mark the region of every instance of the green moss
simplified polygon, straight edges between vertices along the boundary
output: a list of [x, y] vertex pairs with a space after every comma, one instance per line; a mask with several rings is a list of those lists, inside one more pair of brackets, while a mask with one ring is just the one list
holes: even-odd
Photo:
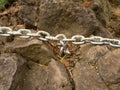
[[5, 9], [5, 6], [7, 2], [7, 0], [0, 0], [0, 9]]

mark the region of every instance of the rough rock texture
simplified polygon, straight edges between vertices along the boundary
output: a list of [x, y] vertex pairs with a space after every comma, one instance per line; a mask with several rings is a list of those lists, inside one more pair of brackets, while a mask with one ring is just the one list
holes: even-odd
[[6, 52], [13, 52], [19, 54], [28, 60], [31, 60], [38, 63], [43, 64], [47, 64], [49, 62], [51, 58], [55, 58], [55, 57], [52, 51], [52, 47], [51, 49], [46, 48], [48, 47], [40, 41], [36, 39], [25, 40], [23, 39], [24, 40], [20, 39], [16, 39], [18, 40], [14, 40], [14, 41], [10, 43], [6, 43], [6, 45], [3, 51]]
[[[105, 37], [109, 37], [111, 36], [107, 29], [106, 30], [104, 26], [103, 28], [103, 24], [106, 26], [107, 23], [109, 23], [110, 13], [110, 9], [108, 1], [103, 0], [100, 2], [97, 0], [92, 0], [90, 5], [87, 7], [81, 4], [84, 3], [80, 0], [81, 1], [68, 0], [64, 1], [64, 0], [27, 0], [28, 1], [23, 0], [19, 0], [19, 5], [9, 9], [7, 13], [6, 12], [0, 13], [0, 18], [1, 16], [0, 22], [3, 22], [1, 23], [0, 24], [2, 26], [12, 26], [16, 27], [16, 25], [18, 25], [25, 24], [25, 28], [36, 29], [41, 29], [49, 32], [54, 35], [58, 34], [59, 33], [64, 33], [68, 36], [71, 36], [79, 33], [83, 35], [88, 36], [92, 34], [95, 35], [97, 35]], [[9, 15], [9, 19], [8, 17]]]
[[[46, 66], [40, 66], [40, 65], [33, 62], [29, 62], [27, 63], [27, 67], [28, 67], [24, 73], [24, 76], [19, 83], [13, 82], [14, 85], [9, 89], [12, 90], [57, 90], [59, 87], [59, 90], [72, 90], [72, 88], [73, 88], [67, 73], [66, 72], [65, 67], [61, 64], [58, 62], [54, 60], [53, 59], [50, 63], [50, 65]], [[59, 70], [59, 71], [54, 70], [56, 69], [60, 69]], [[54, 66], [55, 69], [54, 68], [53, 70], [53, 66]]]
[[[43, 42], [34, 38], [24, 39], [19, 39], [16, 35], [11, 37], [0, 37], [0, 90], [120, 90], [120, 61], [119, 59], [120, 49], [112, 48], [106, 45], [93, 45], [89, 44], [81, 45], [74, 45], [68, 42], [68, 46], [71, 52], [71, 55], [64, 55], [62, 58], [59, 53], [59, 47], [56, 47], [55, 43], [51, 41], [47, 42]], [[48, 32], [53, 35], [64, 33], [68, 37], [72, 36], [75, 34], [81, 34], [87, 37], [87, 36], [96, 35], [106, 37], [112, 37], [113, 31], [111, 34], [107, 29], [107, 25], [108, 27], [111, 20], [111, 7], [109, 1], [113, 2], [113, 0], [54, 0], [18, 0], [11, 5], [8, 9], [4, 11], [0, 11], [0, 26], [9, 26], [13, 29], [17, 30], [20, 28], [26, 28], [30, 29], [34, 32], [42, 29]], [[120, 16], [117, 12], [117, 15]]]
[[[71, 90], [75, 87], [72, 84], [71, 78], [70, 78], [67, 70], [64, 65], [60, 62], [58, 61], [54, 61], [56, 60], [49, 57], [51, 55], [49, 51], [42, 53], [43, 52], [48, 49], [46, 48], [41, 45], [42, 43], [37, 40], [31, 40], [27, 42], [26, 40], [23, 40], [19, 41], [18, 39], [18, 42], [9, 43], [5, 48], [4, 53], [6, 52], [6, 53], [1, 55], [0, 60], [0, 71], [1, 69], [0, 78], [0, 90], [57, 90], [59, 87], [59, 90]], [[25, 56], [29, 56], [29, 50], [32, 50], [32, 46], [30, 45], [33, 45], [33, 47], [37, 47], [38, 42], [40, 47], [31, 51], [30, 56], [33, 56], [31, 57], [27, 57]], [[20, 54], [22, 54], [23, 55], [19, 56], [21, 51], [25, 51]], [[29, 48], [28, 51], [26, 51], [27, 50], [23, 48]], [[16, 54], [12, 54], [12, 52], [17, 53], [17, 56]], [[36, 63], [36, 59], [39, 60], [40, 60], [39, 62], [37, 61]], [[46, 62], [47, 62], [47, 66], [45, 66]], [[38, 51], [38, 53], [33, 51]], [[35, 44], [36, 42], [36, 46], [34, 46]], [[47, 53], [49, 53], [48, 55], [47, 57]], [[43, 60], [42, 63], [41, 62], [41, 60]], [[48, 61], [49, 62], [51, 63], [48, 64]], [[7, 54], [7, 52], [8, 52], [10, 53]], [[23, 53], [26, 52], [27, 54]], [[42, 51], [42, 52], [39, 51], [43, 50]], [[25, 44], [26, 41], [27, 43]], [[13, 51], [16, 50], [18, 51]], [[37, 58], [34, 57], [36, 56]], [[13, 47], [15, 48], [12, 48]], [[19, 49], [21, 50], [18, 50]], [[22, 56], [24, 57], [21, 57]], [[41, 57], [38, 57], [39, 56]]]
[[[120, 49], [111, 49], [109, 47], [105, 46], [95, 46], [88, 44], [86, 45], [82, 45], [79, 51], [79, 55], [78, 57], [79, 59], [74, 68], [72, 74], [73, 72], [73, 79], [75, 84], [76, 90], [102, 90], [118, 90], [120, 89], [119, 84], [119, 76], [120, 65], [119, 61], [120, 56], [119, 55], [119, 51]], [[111, 50], [111, 52], [109, 51]]]
[[94, 66], [91, 65], [85, 62], [80, 62], [78, 63], [77, 63], [74, 69], [74, 70], [73, 74], [74, 72], [73, 79], [74, 77], [75, 87], [76, 89], [74, 90], [108, 90], [106, 86], [102, 81]]
[[[81, 50], [80, 51], [82, 60], [81, 58], [81, 60], [85, 61], [93, 65], [95, 65], [97, 61], [98, 61], [100, 57], [104, 56], [105, 54], [109, 52], [109, 48], [105, 46], [101, 46], [95, 45], [97, 46], [89, 45], [90, 44], [81, 46]], [[87, 50], [86, 51], [86, 49], [87, 49]]]
[[53, 60], [49, 63], [48, 67], [48, 71], [47, 69], [48, 73], [48, 90], [73, 90], [74, 89], [74, 85], [72, 85], [72, 79], [70, 78], [68, 73], [66, 73], [67, 71], [67, 69], [65, 69], [65, 66], [59, 62], [57, 62]]
[[118, 50], [115, 50], [112, 52], [107, 53], [105, 56], [98, 61], [99, 69], [99, 71], [105, 82], [115, 84], [120, 82], [120, 57], [119, 59], [120, 55], [119, 57], [120, 49], [116, 49]]
[[109, 0], [113, 5], [120, 6], [120, 0]]
[[[13, 82], [15, 73], [22, 67], [23, 67], [23, 66], [25, 62], [25, 60], [19, 56], [15, 54], [9, 53], [5, 53], [7, 54], [2, 54], [0, 57], [0, 72], [1, 70], [0, 75], [0, 90], [9, 90]], [[19, 77], [16, 78], [21, 79]]]
[[[108, 23], [109, 19], [108, 19], [109, 17], [107, 10], [102, 9], [101, 13], [100, 11], [101, 7], [109, 5], [106, 1], [105, 3], [104, 0], [102, 0], [102, 3], [96, 0], [95, 1], [91, 7], [94, 9], [96, 9], [96, 6], [95, 8], [94, 3], [97, 4], [97, 8], [99, 13], [98, 15], [97, 11], [96, 11], [98, 18], [98, 19], [96, 17], [94, 12], [89, 7], [87, 8], [81, 5], [80, 2], [69, 0], [63, 1], [65, 0], [51, 0], [31, 1], [26, 1], [22, 0], [22, 7], [20, 11], [20, 13], [24, 22], [25, 22], [26, 26], [31, 26], [35, 27], [36, 26], [40, 29], [46, 30], [47, 31], [51, 33], [51, 34], [66, 33], [67, 36], [71, 36], [71, 35], [79, 33], [83, 35], [88, 36], [92, 34], [98, 35], [106, 37], [110, 37], [110, 35], [108, 32], [101, 24], [101, 23], [97, 20], [102, 18], [101, 17], [105, 20], [103, 24], [106, 23]], [[106, 9], [110, 9], [110, 7], [106, 7]], [[104, 3], [106, 4], [101, 4]], [[34, 4], [34, 9], [33, 7]], [[105, 16], [104, 18], [102, 17]], [[92, 4], [92, 2], [90, 3]], [[107, 16], [108, 18], [106, 18]], [[100, 21], [102, 21], [101, 19]]]
[[79, 51], [79, 55], [78, 53], [79, 57], [78, 55], [79, 59], [77, 63], [76, 63], [74, 68], [73, 71], [73, 79], [75, 84], [76, 90], [108, 90], [106, 85], [103, 81], [101, 77], [98, 72], [97, 68], [96, 63], [99, 59], [101, 57], [105, 55], [109, 50], [106, 46], [95, 46], [88, 44], [84, 45], [82, 45]]
[[103, 26], [105, 26], [109, 25], [111, 16], [111, 6], [108, 0], [91, 0], [93, 1], [90, 7], [91, 7], [91, 9], [95, 12], [97, 19], [101, 22]]

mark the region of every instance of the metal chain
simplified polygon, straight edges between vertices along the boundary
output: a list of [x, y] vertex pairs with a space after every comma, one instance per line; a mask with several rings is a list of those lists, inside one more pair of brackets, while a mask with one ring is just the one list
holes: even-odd
[[60, 53], [70, 54], [70, 53], [67, 47], [66, 42], [70, 42], [74, 44], [79, 45], [87, 43], [90, 43], [96, 45], [109, 45], [115, 47], [120, 47], [120, 40], [116, 39], [105, 38], [98, 36], [94, 36], [86, 38], [84, 36], [80, 35], [75, 35], [70, 38], [65, 38], [67, 37], [63, 34], [58, 34], [55, 36], [51, 36], [48, 32], [44, 31], [39, 31], [35, 33], [32, 33], [31, 30], [27, 29], [20, 29], [16, 31], [15, 31], [8, 27], [0, 27], [0, 36], [3, 37], [7, 37], [12, 35], [17, 36], [19, 36], [21, 38], [27, 39], [31, 37], [34, 37], [42, 41], [46, 41], [50, 40], [58, 42], [57, 43], [57, 45], [61, 47], [60, 49]]

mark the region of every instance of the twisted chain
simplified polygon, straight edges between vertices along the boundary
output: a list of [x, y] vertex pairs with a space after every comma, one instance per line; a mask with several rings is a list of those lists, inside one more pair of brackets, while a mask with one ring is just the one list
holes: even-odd
[[89, 43], [97, 45], [109, 45], [115, 47], [120, 47], [120, 40], [116, 39], [105, 38], [98, 36], [94, 36], [87, 38], [83, 37], [85, 36], [79, 35], [75, 35], [70, 38], [68, 38], [63, 34], [58, 34], [55, 36], [50, 35], [48, 32], [44, 31], [39, 31], [35, 33], [32, 33], [31, 30], [27, 29], [20, 29], [16, 31], [15, 31], [8, 27], [0, 27], [0, 36], [5, 37], [12, 36], [10, 35], [19, 36], [21, 38], [27, 39], [31, 37], [34, 37], [42, 41], [46, 41], [50, 40], [57, 41], [57, 45], [60, 46], [61, 46], [60, 51], [60, 53], [65, 53], [70, 54], [70, 53], [67, 47], [66, 42], [70, 42], [74, 44], [79, 45], [87, 43]]

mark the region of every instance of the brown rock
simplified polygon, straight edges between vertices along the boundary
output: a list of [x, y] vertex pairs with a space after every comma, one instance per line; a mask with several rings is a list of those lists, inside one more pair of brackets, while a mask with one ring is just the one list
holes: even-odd
[[118, 83], [120, 82], [120, 58], [119, 53], [120, 55], [120, 49], [117, 49], [115, 50], [111, 52], [110, 52], [103, 57], [98, 61], [99, 72], [102, 77], [103, 78], [105, 82], [113, 84]]
[[120, 84], [114, 84], [109, 86], [110, 90], [120, 90]]
[[[28, 68], [26, 68], [24, 73], [22, 77], [22, 78], [19, 79], [19, 82], [14, 81], [13, 84], [14, 84], [11, 88], [10, 90], [48, 90], [47, 87], [47, 81], [48, 75], [47, 77], [46, 67], [45, 66], [41, 66], [38, 64], [31, 61], [30, 61], [26, 63], [27, 67]], [[17, 74], [16, 77], [15, 81], [16, 79], [17, 81], [17, 78], [19, 74]]]
[[109, 52], [109, 48], [106, 46], [100, 45], [102, 46], [97, 45], [85, 44], [87, 45], [82, 45], [80, 49], [81, 56], [81, 60], [85, 61], [92, 64], [93, 65], [95, 65], [97, 61], [107, 53]]
[[71, 83], [71, 79], [70, 79], [66, 69], [63, 64], [62, 64], [59, 62], [52, 59], [50, 63], [46, 66], [39, 64], [36, 63], [32, 61], [27, 61], [25, 60], [21, 57], [15, 54], [2, 54], [0, 58], [0, 71], [1, 69], [0, 76], [0, 90], [55, 90], [59, 89], [60, 90], [73, 90], [73, 85]]
[[[75, 34], [81, 34], [87, 36], [91, 35], [92, 34], [101, 36], [105, 37], [109, 37], [111, 36], [109, 32], [102, 26], [105, 25], [108, 23], [109, 23], [110, 15], [110, 5], [108, 1], [100, 0], [102, 1], [96, 0], [94, 0], [90, 1], [91, 5], [92, 6], [86, 7], [81, 4], [83, 3], [82, 0], [65, 0], [67, 1], [61, 0], [39, 0], [26, 0], [28, 1], [23, 0], [19, 0], [16, 6], [15, 7], [19, 9], [15, 13], [13, 9], [12, 11], [14, 12], [10, 13], [6, 14], [2, 16], [1, 15], [0, 21], [1, 21], [0, 25], [3, 26], [8, 26], [12, 25], [15, 26], [18, 24], [25, 24], [25, 28], [36, 29], [41, 29], [49, 32], [52, 34], [64, 33], [65, 34], [68, 36], [71, 36]], [[16, 7], [19, 5], [21, 7]], [[99, 22], [100, 20], [101, 22]], [[102, 24], [100, 23], [102, 22]], [[6, 23], [3, 23], [4, 22]]]
[[120, 0], [108, 0], [110, 1], [112, 5], [120, 6]]
[[0, 18], [0, 26], [8, 26], [9, 24], [9, 22], [8, 24], [9, 20], [7, 16], [3, 16], [1, 17]]
[[52, 46], [51, 48], [49, 47], [48, 47], [40, 41], [36, 39], [29, 39], [31, 40], [25, 39], [17, 39], [12, 42], [10, 43], [7, 43], [4, 49], [4, 52], [13, 52], [18, 54], [24, 57], [25, 59], [34, 61], [35, 62], [42, 64], [47, 64], [51, 59], [52, 58], [56, 58], [53, 53], [52, 50]]
[[[39, 16], [39, 26], [37, 27], [41, 27], [40, 28], [45, 30], [53, 34], [64, 33], [68, 35], [69, 36], [76, 34], [81, 34], [87, 36], [91, 35], [91, 34], [100, 35], [106, 37], [110, 36], [109, 35], [109, 34], [102, 26], [97, 19], [93, 11], [89, 8], [85, 8], [85, 7], [80, 5], [79, 3], [75, 3], [74, 1], [62, 1], [56, 0], [56, 2], [54, 2], [54, 0], [49, 1], [45, 0], [44, 1], [40, 6], [41, 13], [40, 11]], [[98, 33], [99, 31], [99, 34]]]
[[48, 67], [48, 71], [47, 69], [48, 73], [48, 86], [49, 90], [59, 90], [57, 89], [62, 90], [73, 90], [74, 86], [71, 82], [71, 80], [68, 74], [68, 72], [63, 64], [61, 64], [61, 63], [54, 60], [53, 60], [49, 63]]
[[111, 12], [111, 6], [108, 0], [92, 0], [91, 5], [92, 6], [90, 6], [93, 11], [95, 12], [97, 19], [101, 22], [103, 26], [109, 25], [112, 13]]
[[59, 90], [57, 89], [62, 90], [72, 90], [72, 85], [70, 81], [68, 76], [67, 71], [66, 71], [64, 66], [58, 62], [54, 60], [52, 60], [49, 64], [48, 66], [43, 66], [39, 64], [29, 61], [27, 64], [28, 69], [27, 67], [26, 72], [24, 72], [24, 77], [22, 78], [21, 79], [19, 83], [15, 83], [15, 85], [9, 90]]
[[81, 61], [82, 62], [77, 63], [74, 69], [73, 73], [73, 77], [75, 85], [75, 90], [108, 90], [106, 86], [100, 77], [95, 68], [95, 67], [85, 62]]
[[[0, 42], [1, 46], [0, 47], [0, 53], [12, 53], [10, 54], [2, 54], [0, 58], [0, 71], [1, 69], [0, 76], [0, 90], [45, 90], [103, 90], [120, 90], [119, 82], [120, 84], [120, 69], [119, 50], [114, 50], [114, 51], [107, 46], [90, 45], [90, 44], [83, 45], [77, 50], [73, 50], [72, 46], [70, 47], [72, 52], [73, 56], [67, 58], [70, 67], [70, 71], [74, 70], [69, 74], [67, 70], [69, 67], [66, 68], [56, 57], [53, 52], [52, 47], [49, 47], [49, 45], [38, 40], [30, 38], [31, 39], [18, 39], [16, 36], [14, 39], [8, 38], [3, 38]], [[73, 36], [75, 34], [80, 34], [85, 36], [96, 35], [104, 37], [111, 37], [111, 34], [107, 31], [105, 27], [109, 24], [109, 21], [111, 16], [110, 5], [108, 0], [91, 0], [89, 5], [87, 7], [82, 4], [84, 0], [26, 0], [18, 0], [17, 5], [21, 5], [17, 12], [11, 11], [7, 13], [1, 13], [0, 20], [0, 26], [6, 26], [13, 25], [18, 31], [16, 24], [25, 24], [25, 28], [34, 29], [41, 29], [46, 31], [53, 35], [57, 34], [62, 33], [69, 37]], [[74, 83], [70, 77], [73, 73], [73, 77]], [[69, 63], [70, 60], [75, 63]], [[66, 60], [63, 57], [62, 59]]]
[[[33, 5], [29, 4], [29, 2], [23, 1], [22, 8], [20, 11], [21, 18], [24, 22], [26, 26], [26, 28], [31, 28], [38, 27], [36, 28], [41, 29], [49, 32], [54, 35], [58, 34], [59, 33], [63, 33], [67, 35], [67, 36], [71, 36], [75, 34], [81, 34], [87, 36], [92, 35], [90, 34], [99, 35], [105, 37], [110, 37], [110, 33], [106, 30], [98, 20], [96, 17], [95, 13], [89, 7], [87, 8], [83, 6], [79, 2], [70, 0], [65, 0], [67, 1], [61, 0], [49, 0], [51, 1], [45, 0], [40, 0], [42, 1], [36, 3], [39, 5], [37, 5], [35, 4], [36, 2], [32, 2], [30, 3], [34, 3]], [[104, 16], [103, 14], [100, 18], [103, 16]], [[103, 13], [102, 11], [101, 13]], [[106, 3], [105, 4], [106, 6]]]
[[[11, 86], [14, 79], [14, 76], [19, 68], [22, 67], [25, 62], [25, 60], [24, 59], [20, 57], [15, 54], [10, 53], [12, 54], [7, 53], [9, 54], [2, 54], [0, 57], [0, 90], [9, 90]], [[18, 77], [17, 77], [18, 79], [20, 78]]]
[[26, 5], [22, 5], [21, 9], [23, 10], [20, 11], [21, 19], [23, 19], [24, 23], [25, 23], [27, 28], [34, 28], [35, 27], [37, 22], [38, 22], [37, 17], [38, 19], [37, 8], [36, 6]]

